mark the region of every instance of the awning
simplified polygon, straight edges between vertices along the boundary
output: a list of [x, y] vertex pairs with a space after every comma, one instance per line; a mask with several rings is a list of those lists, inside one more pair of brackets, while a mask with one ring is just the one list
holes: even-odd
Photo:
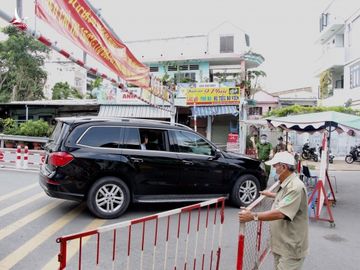
[[193, 107], [191, 108], [192, 114], [192, 116], [201, 117], [203, 117], [215, 115], [229, 115], [227, 114], [237, 115], [239, 111], [237, 106], [200, 106], [198, 107]]
[[[152, 119], [157, 118], [155, 119], [162, 118], [171, 118], [170, 112], [160, 109], [155, 108], [150, 106], [132, 105], [101, 105], [98, 116], [105, 117], [113, 117], [136, 118], [147, 118]], [[166, 109], [170, 109], [169, 107], [165, 107]]]

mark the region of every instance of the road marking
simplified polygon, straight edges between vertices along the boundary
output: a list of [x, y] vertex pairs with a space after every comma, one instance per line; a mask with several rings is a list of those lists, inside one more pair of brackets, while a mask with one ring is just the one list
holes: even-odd
[[39, 184], [38, 183], [34, 183], [36, 184], [29, 185], [17, 190], [2, 196], [0, 196], [0, 202], [14, 196], [26, 191], [33, 188], [37, 186], [39, 186]]
[[41, 198], [47, 196], [42, 192], [41, 192], [26, 199], [15, 204], [4, 209], [0, 211], [0, 217], [1, 217], [18, 209], [24, 206]]
[[0, 230], [0, 240], [1, 240], [29, 223], [48, 212], [62, 203], [62, 201], [55, 201], [39, 209], [9, 225]]
[[0, 262], [0, 270], [2, 266], [5, 269], [10, 269], [25, 257], [39, 246], [46, 240], [78, 216], [84, 209], [86, 205], [82, 203], [81, 205], [72, 210], [48, 226], [43, 230], [30, 239], [25, 243], [2, 260]]
[[[69, 262], [74, 255], [78, 252], [79, 248], [79, 242], [77, 241], [69, 241], [67, 247], [67, 262]], [[100, 219], [96, 219], [90, 223], [84, 230], [84, 232], [87, 231], [91, 230], [96, 229], [100, 227], [106, 223], [106, 220]], [[44, 270], [53, 269], [57, 269], [59, 268], [59, 264], [57, 256], [55, 256], [41, 269]], [[82, 246], [83, 246], [92, 238], [90, 237], [84, 237], [82, 241]]]

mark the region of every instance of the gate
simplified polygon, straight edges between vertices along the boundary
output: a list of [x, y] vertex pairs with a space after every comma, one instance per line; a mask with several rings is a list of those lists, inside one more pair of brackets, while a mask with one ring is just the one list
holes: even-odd
[[[258, 269], [264, 261], [266, 257], [270, 251], [270, 233], [269, 222], [263, 221], [256, 222], [249, 222], [245, 223], [241, 222], [240, 225], [238, 243], [237, 270]], [[273, 202], [273, 198], [268, 198], [264, 196], [261, 196], [249, 206], [247, 208], [248, 210], [256, 212], [260, 212], [270, 210]], [[268, 190], [273, 191], [278, 186], [278, 182], [274, 183]]]
[[219, 269], [220, 263], [222, 228], [224, 220], [224, 197], [204, 202], [132, 220], [101, 227], [95, 230], [64, 236], [57, 239], [60, 246], [60, 251], [58, 258], [60, 264], [59, 269], [138, 269], [157, 269]]

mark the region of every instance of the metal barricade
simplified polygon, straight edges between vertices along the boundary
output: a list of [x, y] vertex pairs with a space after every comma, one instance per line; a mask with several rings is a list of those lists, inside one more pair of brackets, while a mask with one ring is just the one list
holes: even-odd
[[[257, 269], [261, 266], [264, 261], [270, 250], [270, 237], [269, 222], [259, 221], [255, 222], [240, 223], [238, 243], [237, 270], [248, 270]], [[260, 196], [257, 200], [252, 203], [247, 209], [254, 212], [260, 212], [270, 210], [274, 199], [263, 196]], [[277, 182], [269, 188], [270, 192], [276, 189], [279, 183]]]
[[60, 264], [59, 269], [141, 269], [153, 269], [219, 269], [221, 252], [221, 246], [222, 228], [224, 220], [224, 198], [219, 198], [200, 203], [128, 221], [102, 227], [95, 230], [64, 236], [57, 239], [60, 246], [60, 251], [58, 258]]

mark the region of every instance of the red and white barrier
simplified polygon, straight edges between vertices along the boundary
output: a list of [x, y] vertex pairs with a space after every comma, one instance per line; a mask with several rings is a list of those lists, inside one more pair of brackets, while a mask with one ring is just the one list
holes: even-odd
[[24, 169], [28, 169], [28, 161], [29, 151], [28, 146], [25, 146], [24, 149], [23, 164], [22, 168]]
[[[259, 269], [263, 263], [270, 251], [270, 235], [269, 222], [261, 221], [256, 222], [251, 222], [245, 223], [241, 222], [239, 228], [238, 244], [237, 265], [236, 269], [238, 270]], [[273, 202], [273, 200], [262, 195], [246, 209], [257, 212], [270, 210]], [[279, 182], [278, 181], [269, 188], [270, 191], [272, 191], [278, 186]]]
[[[99, 229], [61, 237], [56, 240], [60, 245], [60, 252], [58, 257], [60, 265], [59, 269], [141, 269], [195, 269], [220, 269], [222, 227], [224, 222], [224, 198], [219, 198], [197, 204], [164, 212], [157, 214], [98, 228]], [[198, 243], [203, 243], [202, 249]]]
[[21, 145], [17, 146], [16, 155], [16, 167], [17, 169], [21, 168], [21, 146], [19, 146]]
[[40, 165], [44, 163], [45, 157], [45, 151], [41, 150], [29, 150], [27, 146], [22, 150], [21, 146], [19, 146], [15, 149], [9, 148], [0, 148], [0, 165], [3, 167], [22, 169], [34, 169], [39, 168]]

